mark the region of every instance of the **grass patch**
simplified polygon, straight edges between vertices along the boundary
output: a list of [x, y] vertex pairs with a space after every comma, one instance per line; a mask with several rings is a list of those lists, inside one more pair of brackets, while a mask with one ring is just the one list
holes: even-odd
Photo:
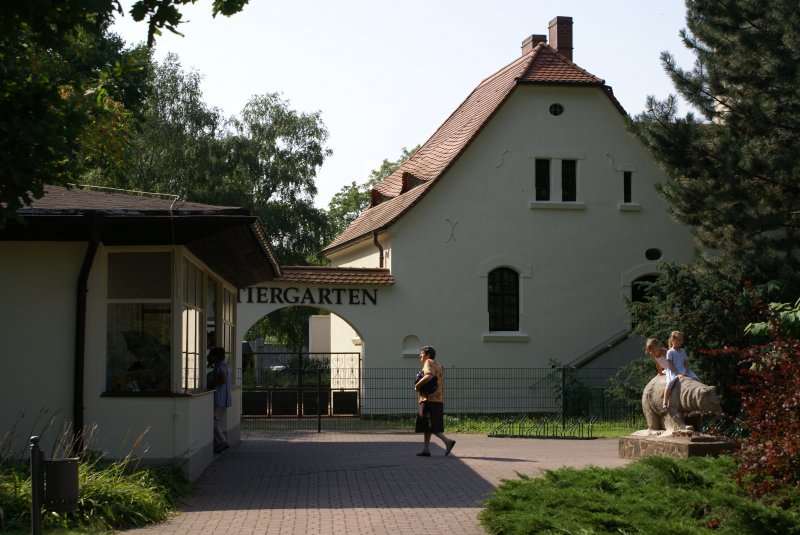
[[[49, 511], [43, 506], [42, 527], [46, 533], [56, 535], [71, 535], [75, 533], [103, 533], [143, 526], [165, 520], [178, 511], [181, 500], [191, 492], [191, 485], [178, 465], [171, 464], [154, 467], [141, 465], [139, 458], [132, 453], [121, 459], [108, 460], [100, 453], [89, 448], [97, 428], [93, 427], [86, 435], [86, 443], [78, 453], [78, 507], [76, 511], [64, 512]], [[0, 446], [0, 533], [19, 534], [31, 532], [31, 519], [32, 488], [28, 450], [17, 450], [11, 445], [17, 442], [12, 428]], [[61, 458], [76, 450], [69, 424], [61, 428], [50, 453], [44, 457]], [[58, 432], [52, 418], [43, 428], [44, 433]], [[131, 452], [136, 451], [144, 439], [144, 434], [136, 439], [131, 447]]]
[[489, 533], [506, 535], [527, 534], [650, 534], [657, 533], [684, 534], [706, 533], [748, 535], [785, 535], [800, 534], [800, 495], [783, 496], [779, 505], [764, 501], [753, 501], [730, 479], [735, 465], [730, 457], [681, 459], [669, 457], [648, 457], [621, 468], [564, 468], [546, 471], [542, 477], [527, 477], [503, 482], [486, 502], [479, 519]]
[[[112, 530], [126, 529], [163, 521], [176, 512], [182, 498], [190, 493], [190, 484], [178, 467], [170, 466], [155, 468], [134, 468], [129, 461], [106, 463], [96, 460], [82, 459], [79, 469], [79, 509], [73, 512], [53, 512], [44, 510], [42, 526], [57, 533], [71, 533], [71, 529], [81, 533], [103, 533]], [[28, 533], [31, 523], [31, 483], [29, 469], [7, 465], [0, 468], [0, 533]]]
[[[317, 430], [318, 423], [323, 431], [394, 432], [413, 432], [415, 417], [413, 413], [397, 415], [363, 415], [359, 417], [323, 417], [319, 421], [314, 417], [297, 418], [293, 417], [247, 417], [241, 419], [242, 432], [253, 433], [276, 431], [303, 430]], [[453, 415], [445, 414], [445, 429], [447, 433], [481, 434], [488, 435], [512, 416], [507, 415], [457, 414]], [[616, 438], [628, 435], [637, 430], [646, 429], [647, 425], [643, 416], [621, 420], [607, 421], [597, 421], [591, 424], [592, 438]], [[574, 422], [571, 417], [567, 423]]]
[[[590, 419], [569, 417], [562, 422], [555, 415], [527, 416], [524, 423], [527, 428], [535, 427], [536, 423], [548, 422], [549, 426], [558, 428], [563, 424], [567, 429], [578, 426], [582, 428], [581, 438], [616, 438], [628, 435], [637, 430], [648, 427], [644, 418], [607, 421], [590, 421]], [[520, 421], [524, 415], [501, 416], [485, 415], [474, 415], [452, 416], [445, 415], [445, 427], [448, 432], [460, 433], [489, 434], [498, 430], [503, 431], [505, 423], [511, 420]], [[552, 433], [547, 432], [547, 437], [553, 437]], [[518, 430], [518, 427], [512, 426], [511, 430]], [[540, 431], [544, 431], [543, 427]]]

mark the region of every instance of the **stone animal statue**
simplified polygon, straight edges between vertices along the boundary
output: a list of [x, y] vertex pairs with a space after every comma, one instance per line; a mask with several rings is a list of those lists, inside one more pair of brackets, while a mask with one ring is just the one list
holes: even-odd
[[706, 385], [689, 377], [684, 377], [674, 382], [670, 395], [669, 408], [665, 414], [661, 409], [666, 380], [664, 375], [658, 375], [649, 381], [644, 389], [642, 397], [642, 407], [648, 426], [646, 431], [636, 434], [650, 435], [671, 436], [675, 430], [687, 430], [687, 425], [694, 425], [695, 430], [700, 426], [699, 418], [688, 418], [686, 413], [697, 412], [722, 414], [720, 403], [714, 386]]

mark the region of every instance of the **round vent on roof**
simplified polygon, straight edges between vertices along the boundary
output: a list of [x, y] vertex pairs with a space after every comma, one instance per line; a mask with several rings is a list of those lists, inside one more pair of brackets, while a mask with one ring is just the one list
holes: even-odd
[[550, 114], [555, 116], [559, 116], [563, 113], [564, 109], [563, 105], [562, 105], [558, 103], [555, 103], [550, 105], [549, 110]]
[[662, 252], [660, 249], [654, 248], [650, 248], [645, 251], [645, 257], [649, 260], [653, 261], [658, 260], [662, 257]]

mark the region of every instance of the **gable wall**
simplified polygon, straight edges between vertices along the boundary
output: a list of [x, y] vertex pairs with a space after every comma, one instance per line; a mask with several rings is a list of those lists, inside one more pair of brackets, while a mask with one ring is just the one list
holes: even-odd
[[[392, 246], [392, 270], [396, 283], [382, 308], [383, 335], [372, 337], [370, 329], [358, 329], [368, 338], [399, 349], [405, 336], [416, 336], [422, 343], [436, 346], [446, 363], [462, 366], [547, 366], [550, 358], [567, 363], [628, 327], [623, 295], [630, 296], [630, 278], [655, 271], [656, 263], [645, 259], [645, 250], [655, 246], [664, 252], [663, 260], [689, 261], [693, 245], [688, 229], [673, 223], [653, 185], [664, 178], [649, 156], [625, 128], [623, 119], [600, 89], [531, 87], [520, 87], [436, 186], [408, 213], [389, 229]], [[579, 199], [585, 202], [584, 210], [530, 209], [534, 194], [534, 156], [578, 156], [579, 160]], [[504, 264], [521, 272], [521, 333], [527, 336], [485, 338], [488, 328], [486, 273]], [[634, 172], [634, 200], [642, 208], [638, 211], [619, 211], [622, 195], [622, 165]], [[365, 366], [383, 365], [383, 357], [376, 358], [373, 345], [368, 345]], [[549, 115], [548, 106], [557, 101], [566, 108], [560, 118]], [[400, 351], [385, 351], [383, 347], [378, 350], [396, 364]]]

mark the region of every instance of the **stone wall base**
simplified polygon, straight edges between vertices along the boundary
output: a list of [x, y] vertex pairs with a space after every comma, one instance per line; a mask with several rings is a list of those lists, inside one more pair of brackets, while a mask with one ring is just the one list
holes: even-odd
[[619, 447], [618, 451], [621, 458], [638, 459], [647, 456], [670, 456], [683, 458], [699, 456], [716, 456], [732, 452], [734, 448], [734, 443], [722, 437], [710, 436], [670, 436], [666, 437], [654, 436], [631, 436], [619, 438]]

